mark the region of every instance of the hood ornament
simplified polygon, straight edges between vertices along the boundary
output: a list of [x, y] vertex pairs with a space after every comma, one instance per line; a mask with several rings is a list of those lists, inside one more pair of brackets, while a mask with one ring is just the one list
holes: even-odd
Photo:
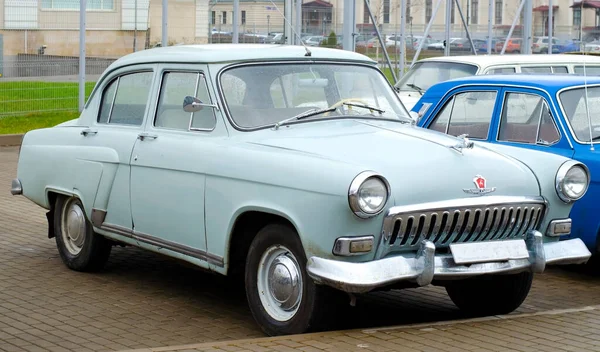
[[462, 134], [456, 137], [461, 139], [463, 139], [456, 144], [449, 147], [455, 150], [462, 154], [463, 147], [464, 148], [469, 148], [467, 149], [473, 148], [474, 144], [474, 142], [468, 139], [468, 134]]
[[474, 185], [475, 183], [476, 188], [468, 189], [464, 189], [462, 190], [466, 193], [472, 194], [479, 195], [487, 194], [495, 191], [496, 187], [487, 188], [487, 181], [484, 177], [480, 175], [476, 175], [473, 179]]

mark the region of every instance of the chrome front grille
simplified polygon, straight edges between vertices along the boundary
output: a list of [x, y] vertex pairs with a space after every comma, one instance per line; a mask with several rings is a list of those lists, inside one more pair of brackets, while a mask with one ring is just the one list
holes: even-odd
[[545, 211], [545, 203], [543, 198], [537, 197], [510, 197], [496, 196], [472, 198], [391, 208], [385, 218], [382, 233], [382, 247], [379, 254], [384, 254], [394, 250], [417, 249], [422, 240], [428, 240], [434, 243], [437, 248], [444, 248], [453, 243], [489, 241], [497, 240], [523, 238], [527, 232], [538, 227]]

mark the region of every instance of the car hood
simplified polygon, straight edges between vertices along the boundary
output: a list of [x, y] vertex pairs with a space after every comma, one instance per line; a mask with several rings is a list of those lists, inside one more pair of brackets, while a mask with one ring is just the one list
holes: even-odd
[[[246, 142], [265, 147], [276, 148], [284, 152], [297, 152], [342, 163], [356, 165], [356, 171], [372, 170], [379, 173], [388, 179], [397, 205], [476, 196], [463, 190], [476, 189], [474, 181], [475, 175], [482, 175], [487, 181], [486, 187], [496, 189], [488, 195], [517, 196], [540, 196], [540, 189], [537, 179], [530, 169], [519, 161], [476, 144], [473, 148], [465, 149], [460, 152], [450, 147], [463, 140], [434, 131], [395, 122], [377, 120], [340, 119], [325, 121], [314, 121], [284, 126], [277, 130], [267, 129], [247, 134], [253, 136]], [[331, 170], [325, 172], [335, 172], [333, 165]]]

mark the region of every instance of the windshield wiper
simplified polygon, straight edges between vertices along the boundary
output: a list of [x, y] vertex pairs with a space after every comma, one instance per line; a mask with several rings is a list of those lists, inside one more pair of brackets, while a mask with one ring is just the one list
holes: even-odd
[[411, 83], [407, 83], [406, 86], [415, 90], [422, 96], [424, 94], [425, 90], [422, 88], [416, 85]]
[[360, 107], [365, 108], [370, 110], [379, 112], [380, 115], [386, 112], [385, 111], [385, 110], [380, 109], [380, 108], [365, 104], [348, 102], [344, 102], [343, 104], [349, 106]]
[[335, 110], [338, 108], [332, 107], [327, 107], [329, 108], [321, 109], [312, 109], [301, 113], [292, 117], [288, 118], [276, 123], [274, 126], [275, 131], [276, 130], [281, 126], [289, 122], [293, 121], [297, 121], [302, 119], [320, 114], [327, 112], [330, 112]]

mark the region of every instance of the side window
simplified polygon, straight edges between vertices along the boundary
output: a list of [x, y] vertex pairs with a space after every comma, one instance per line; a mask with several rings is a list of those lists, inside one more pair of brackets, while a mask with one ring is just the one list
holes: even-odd
[[503, 141], [533, 144], [549, 145], [555, 143], [559, 140], [560, 136], [546, 102], [542, 97], [534, 94], [522, 93], [507, 93], [503, 105], [499, 134], [499, 140]]
[[136, 125], [138, 126], [142, 124], [149, 96], [153, 76], [153, 72], [140, 72], [121, 76], [111, 82], [105, 89], [102, 98], [100, 112], [98, 118], [98, 123], [115, 124]]
[[576, 74], [583, 75], [584, 73], [587, 75], [600, 75], [600, 66], [594, 65], [587, 65], [586, 63], [585, 70], [583, 65], [576, 65], [574, 68], [574, 73]]
[[524, 73], [552, 73], [552, 68], [549, 66], [536, 66], [534, 67], [521, 67], [521, 71]]
[[489, 70], [487, 73], [488, 74], [512, 74], [516, 72], [514, 67], [505, 67], [501, 68], [498, 68]]
[[452, 99], [447, 102], [433, 122], [430, 128], [456, 136], [467, 133], [469, 137], [475, 139], [487, 139], [488, 134], [496, 100], [497, 92], [493, 91], [477, 91], [475, 92], [462, 92], [455, 95]]
[[164, 128], [182, 130], [210, 130], [214, 129], [216, 122], [214, 111], [211, 107], [204, 107], [199, 111], [192, 113], [183, 111], [183, 101], [186, 96], [192, 96], [198, 98], [203, 104], [212, 104], [205, 79], [203, 74], [196, 72], [169, 72], [164, 74], [154, 126]]
[[553, 73], [562, 73], [567, 74], [568, 72], [568, 70], [566, 66], [553, 66], [552, 69]]

